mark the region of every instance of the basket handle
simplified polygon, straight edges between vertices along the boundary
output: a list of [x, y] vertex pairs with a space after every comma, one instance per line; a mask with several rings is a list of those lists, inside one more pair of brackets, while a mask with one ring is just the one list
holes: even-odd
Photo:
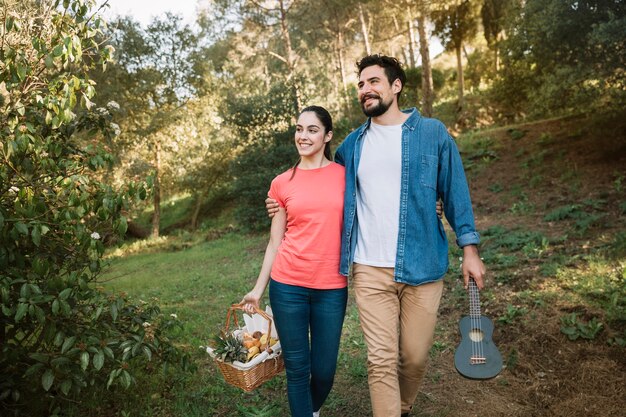
[[[239, 327], [239, 324], [237, 315], [235, 312], [238, 310], [245, 311], [244, 307], [244, 303], [239, 304], [232, 304], [228, 309], [224, 331], [227, 333], [230, 325], [231, 316], [234, 317], [234, 322], [236, 327]], [[268, 328], [267, 335], [268, 333], [268, 338], [265, 344], [265, 348], [269, 344], [272, 326], [272, 317], [264, 311], [253, 305], [255, 313], [261, 315], [264, 319], [268, 320]]]

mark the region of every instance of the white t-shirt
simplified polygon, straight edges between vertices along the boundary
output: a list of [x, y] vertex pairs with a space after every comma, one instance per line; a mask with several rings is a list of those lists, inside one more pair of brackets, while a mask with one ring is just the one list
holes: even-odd
[[399, 220], [400, 193], [401, 181], [401, 164], [402, 152], [401, 147], [402, 125], [378, 125], [372, 122], [365, 135], [357, 175], [357, 199], [358, 231], [354, 262], [366, 265], [380, 267], [395, 267]]

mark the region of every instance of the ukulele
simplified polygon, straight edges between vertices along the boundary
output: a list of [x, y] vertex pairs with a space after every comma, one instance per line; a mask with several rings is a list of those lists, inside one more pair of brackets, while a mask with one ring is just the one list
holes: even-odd
[[456, 350], [454, 360], [457, 371], [466, 378], [480, 380], [493, 378], [501, 371], [503, 363], [501, 355], [497, 348], [491, 339], [494, 327], [493, 323], [487, 316], [482, 316], [480, 311], [479, 290], [473, 278], [470, 277], [469, 282], [470, 310], [470, 315], [462, 318], [459, 323], [459, 328], [462, 338], [460, 343]]

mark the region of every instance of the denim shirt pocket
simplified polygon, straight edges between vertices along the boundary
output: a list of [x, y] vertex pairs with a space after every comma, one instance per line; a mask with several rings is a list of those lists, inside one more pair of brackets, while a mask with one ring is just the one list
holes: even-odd
[[438, 160], [437, 156], [429, 155], [421, 155], [420, 178], [420, 183], [424, 186], [436, 190], [437, 188], [437, 172]]

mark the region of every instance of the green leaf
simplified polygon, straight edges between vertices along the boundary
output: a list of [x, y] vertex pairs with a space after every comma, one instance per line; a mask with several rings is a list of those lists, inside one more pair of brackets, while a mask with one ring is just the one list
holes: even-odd
[[61, 353], [65, 353], [66, 352], [72, 347], [73, 347], [76, 340], [76, 337], [74, 336], [70, 336], [72, 337], [67, 337], [64, 342], [61, 349]]
[[59, 303], [58, 299], [55, 299], [52, 303], [51, 309], [53, 314], [56, 315], [59, 313]]
[[29, 304], [23, 303], [19, 303], [18, 305], [16, 314], [14, 319], [17, 323], [18, 322], [23, 318], [28, 310], [28, 308]]
[[124, 387], [127, 388], [129, 387], [132, 381], [131, 375], [125, 370], [123, 370], [120, 376], [120, 378]]
[[64, 338], [64, 333], [61, 331], [60, 331], [56, 333], [54, 341], [54, 345], [58, 347], [62, 345]]
[[63, 394], [67, 396], [70, 391], [72, 384], [72, 380], [70, 379], [66, 379], [60, 384], [60, 388], [63, 393]]
[[117, 230], [120, 235], [124, 235], [126, 233], [127, 229], [128, 226], [126, 217], [121, 216], [123, 217], [120, 218], [120, 222], [118, 226]]
[[50, 69], [53, 68], [54, 64], [54, 58], [51, 54], [47, 54], [44, 60], [44, 61], [46, 68]]
[[97, 351], [99, 352], [94, 355], [93, 361], [93, 365], [96, 370], [99, 371], [102, 367], [104, 365], [105, 359], [104, 353], [101, 351]]
[[142, 347], [144, 353], [148, 360], [149, 361], [151, 361], [152, 356], [152, 352], [150, 348], [149, 347], [144, 345], [143, 348]]
[[111, 316], [114, 322], [117, 320], [118, 312], [117, 306], [116, 303], [112, 303], [110, 306], [110, 310]]
[[[27, 67], [20, 64], [18, 64], [17, 67], [17, 72], [18, 78], [22, 81], [25, 79], [27, 70]], [[22, 111], [22, 116], [23, 114], [23, 109]]]
[[114, 354], [112, 349], [107, 346], [106, 346], [103, 348], [105, 355], [111, 359], [114, 359]]
[[109, 378], [107, 384], [107, 389], [108, 389], [118, 375], [120, 370], [121, 369], [114, 369], [116, 370], [112, 370], [109, 376]]
[[39, 362], [43, 363], [47, 363], [49, 358], [49, 356], [45, 354], [37, 352], [27, 355], [31, 358]]
[[15, 105], [15, 108], [17, 112], [20, 116], [24, 116], [25, 112], [25, 108], [23, 104], [22, 103], [18, 101]]
[[28, 226], [25, 224], [21, 222], [17, 222], [14, 227], [16, 228], [19, 233], [26, 235], [28, 235]]
[[45, 373], [42, 376], [42, 380], [41, 378], [42, 385], [45, 391], [48, 391], [51, 387], [54, 381], [54, 375], [51, 369], [47, 369]]
[[80, 358], [81, 368], [84, 370], [86, 370], [88, 366], [89, 362], [90, 356], [88, 352], [84, 351], [83, 353], [82, 351]]
[[24, 377], [29, 377], [36, 373], [37, 372], [42, 368], [44, 367], [44, 364], [42, 363], [36, 363], [28, 368], [24, 374]]
[[14, 22], [14, 18], [11, 16], [7, 16], [5, 20], [5, 24], [6, 32], [8, 32], [12, 30]]
[[38, 247], [40, 246], [41, 240], [41, 231], [39, 227], [34, 227], [31, 233], [31, 237], [34, 244]]
[[3, 217], [1, 210], [0, 213], [0, 228], [1, 230], [4, 224], [4, 215]]
[[72, 288], [65, 288], [59, 295], [59, 299], [63, 300], [67, 300], [67, 299], [70, 295], [72, 291]]

